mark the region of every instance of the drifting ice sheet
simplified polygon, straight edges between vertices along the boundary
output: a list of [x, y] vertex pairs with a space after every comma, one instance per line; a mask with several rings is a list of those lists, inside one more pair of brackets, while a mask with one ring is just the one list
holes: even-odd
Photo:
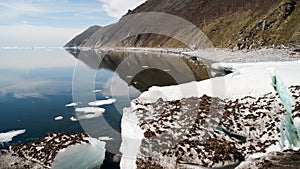
[[91, 92], [95, 93], [99, 93], [103, 90], [96, 89], [98, 90], [94, 90]]
[[78, 119], [77, 119], [73, 116], [69, 118], [71, 119], [69, 120], [76, 122], [74, 121], [78, 121]]
[[63, 116], [58, 116], [53, 119], [56, 121], [58, 121], [63, 120]]
[[109, 99], [105, 100], [99, 100], [92, 102], [88, 103], [89, 106], [100, 106], [105, 105], [112, 104], [116, 102], [116, 99]]
[[20, 130], [13, 130], [8, 132], [2, 133], [0, 133], [0, 143], [6, 143], [12, 141], [13, 137], [17, 136], [26, 132], [26, 130], [24, 129]]
[[77, 106], [79, 104], [75, 103], [71, 103], [64, 106], [69, 107]]

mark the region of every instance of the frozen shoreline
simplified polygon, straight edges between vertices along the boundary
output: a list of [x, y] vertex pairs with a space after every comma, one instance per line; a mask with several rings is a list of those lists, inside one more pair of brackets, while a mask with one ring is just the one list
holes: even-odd
[[264, 47], [257, 49], [250, 49], [236, 50], [224, 48], [209, 48], [203, 49], [193, 50], [186, 48], [161, 48], [129, 47], [125, 47], [101, 48], [97, 49], [80, 47], [80, 48], [74, 47], [76, 48], [66, 48], [65, 49], [86, 51], [91, 50], [96, 50], [108, 51], [110, 50], [117, 51], [140, 52], [145, 52], [164, 53], [168, 53], [176, 55], [181, 55], [189, 57], [196, 57], [200, 59], [207, 60], [211, 61], [215, 63], [218, 62], [235, 63], [256, 62], [268, 62], [289, 61], [295, 61], [300, 59], [300, 52], [298, 51], [300, 47]]
[[[122, 137], [124, 141], [121, 146], [121, 152], [124, 153], [132, 149], [131, 154], [131, 158], [127, 158], [123, 157], [121, 161], [121, 168], [126, 169], [129, 163], [131, 168], [136, 168], [136, 161], [137, 155], [140, 155], [140, 147], [142, 140], [146, 137], [142, 136], [144, 131], [138, 125], [140, 121], [135, 111], [141, 108], [141, 104], [151, 104], [161, 99], [165, 102], [167, 101], [180, 100], [184, 98], [199, 97], [206, 95], [223, 99], [237, 99], [249, 96], [257, 97], [270, 92], [275, 92], [271, 84], [271, 78], [269, 68], [275, 69], [277, 74], [287, 86], [298, 85], [300, 84], [300, 80], [298, 77], [298, 72], [300, 72], [300, 56], [299, 52], [295, 52], [291, 49], [266, 49], [243, 51], [238, 51], [232, 52], [231, 50], [223, 49], [211, 49], [199, 50], [195, 52], [183, 52], [190, 57], [195, 57], [200, 60], [204, 58], [211, 61], [214, 68], [229, 69], [233, 70], [233, 73], [222, 77], [218, 77], [198, 82], [192, 82], [184, 84], [164, 87], [152, 87], [147, 91], [142, 93], [139, 98], [136, 99], [131, 102], [131, 107], [125, 108], [122, 120]], [[136, 144], [130, 144], [128, 140], [133, 140]]]

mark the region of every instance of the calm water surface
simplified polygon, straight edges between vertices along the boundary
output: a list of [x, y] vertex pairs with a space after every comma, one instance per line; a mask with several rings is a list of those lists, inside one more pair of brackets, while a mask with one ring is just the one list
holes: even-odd
[[[119, 153], [118, 149], [121, 142], [120, 137], [120, 123], [122, 115], [122, 109], [130, 105], [130, 101], [152, 86], [163, 86], [188, 82], [196, 80], [201, 80], [209, 78], [205, 65], [182, 58], [166, 54], [133, 52], [73, 51], [68, 51], [58, 48], [29, 48], [25, 49], [0, 49], [0, 133], [13, 130], [26, 129], [25, 133], [13, 138], [13, 142], [0, 144], [1, 148], [9, 146], [11, 143], [24, 142], [28, 142], [43, 137], [48, 131], [55, 132], [66, 131], [71, 133], [86, 132], [95, 137], [100, 137], [107, 136], [114, 139], [107, 142], [107, 150], [113, 153]], [[118, 100], [113, 104], [99, 106], [105, 109], [103, 116], [77, 121], [71, 121], [69, 117], [76, 116], [75, 107], [66, 107], [65, 105], [75, 101], [78, 103], [78, 107], [89, 107], [88, 103], [97, 100], [104, 100], [110, 98], [114, 98]], [[58, 116], [64, 116], [63, 120], [59, 121], [53, 119]], [[102, 90], [94, 94], [93, 90]]]

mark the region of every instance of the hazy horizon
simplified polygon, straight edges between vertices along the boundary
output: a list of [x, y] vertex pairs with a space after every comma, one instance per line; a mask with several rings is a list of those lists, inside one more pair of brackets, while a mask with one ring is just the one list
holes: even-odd
[[14, 1], [4, 0], [0, 0], [0, 39], [1, 37], [0, 47], [62, 47], [75, 36], [83, 31], [90, 26], [95, 25], [104, 26], [115, 22], [130, 9], [133, 9], [146, 0], [130, 0], [126, 1], [120, 0], [91, 0], [87, 1], [81, 0], [18, 0]]

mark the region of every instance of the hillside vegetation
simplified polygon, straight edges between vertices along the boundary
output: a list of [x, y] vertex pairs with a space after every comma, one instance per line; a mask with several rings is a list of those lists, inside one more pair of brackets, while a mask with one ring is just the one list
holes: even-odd
[[[240, 49], [248, 48], [256, 48], [261, 46], [284, 45], [300, 45], [300, 0], [225, 0], [153, 0], [149, 0], [144, 3], [133, 10], [128, 12], [125, 16], [138, 13], [147, 12], [162, 12], [178, 16], [194, 24], [204, 32], [215, 47], [225, 48], [232, 48], [236, 47]], [[130, 37], [118, 43], [117, 46], [134, 47], [171, 47], [175, 48], [187, 46], [177, 40], [167, 36], [154, 34], [138, 34]], [[108, 34], [115, 29], [110, 30], [109, 25], [104, 32]], [[84, 44], [84, 43], [77, 46], [87, 46], [92, 47], [93, 43]], [[93, 42], [98, 45], [100, 40], [94, 39]], [[70, 43], [65, 46], [72, 46]]]

